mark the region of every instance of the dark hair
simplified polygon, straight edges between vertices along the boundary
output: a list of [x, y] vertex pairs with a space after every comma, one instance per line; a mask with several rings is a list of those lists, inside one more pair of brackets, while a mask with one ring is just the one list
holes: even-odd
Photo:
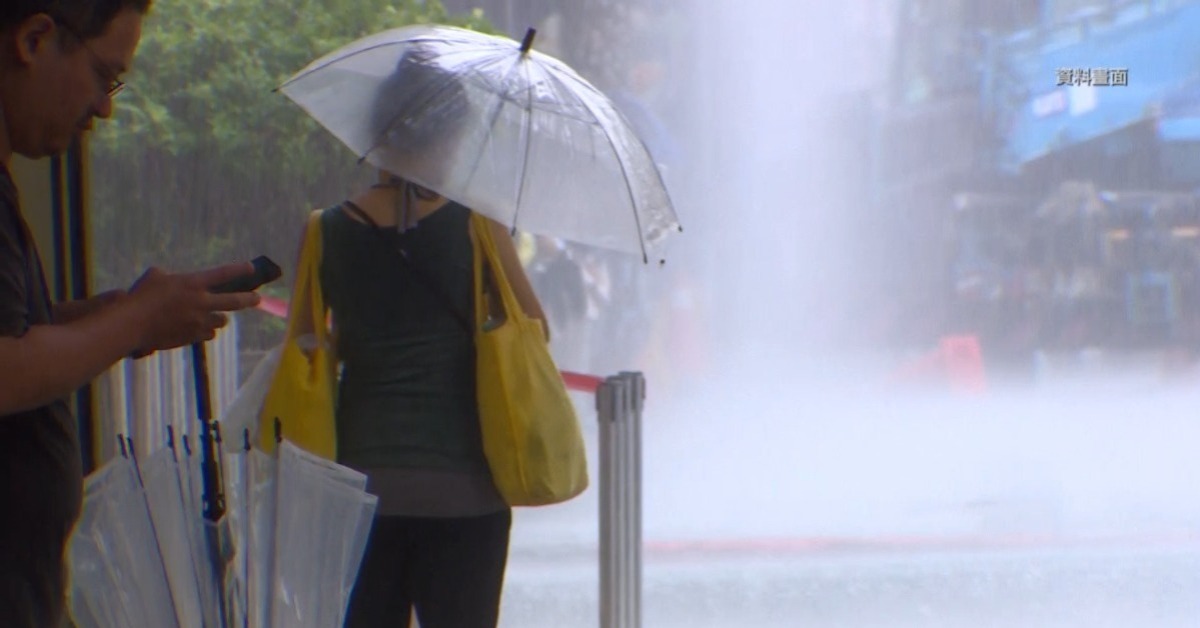
[[145, 15], [149, 10], [152, 0], [0, 0], [0, 32], [7, 31], [32, 16], [41, 13], [47, 14], [64, 25], [70, 32], [85, 40], [97, 37], [104, 33], [112, 20], [123, 10], [131, 9]]
[[393, 150], [416, 154], [428, 149], [440, 140], [446, 140], [461, 128], [469, 110], [467, 95], [459, 79], [449, 71], [440, 67], [427, 51], [414, 48], [401, 57], [395, 71], [379, 86], [370, 120], [370, 128], [376, 132], [375, 146], [386, 145]]

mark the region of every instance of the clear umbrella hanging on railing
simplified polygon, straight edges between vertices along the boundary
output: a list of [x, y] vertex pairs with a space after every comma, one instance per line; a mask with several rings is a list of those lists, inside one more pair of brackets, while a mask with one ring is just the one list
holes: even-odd
[[85, 482], [83, 513], [69, 544], [68, 555], [73, 568], [70, 606], [78, 628], [104, 628], [120, 626], [147, 626], [178, 627], [177, 612], [168, 582], [167, 569], [160, 551], [145, 492], [135, 462], [126, 451], [89, 476]]
[[[284, 440], [271, 455], [249, 447], [225, 460], [229, 473], [228, 513], [219, 520], [227, 525], [227, 544], [221, 551], [230, 558], [220, 578], [211, 555], [213, 527], [200, 511], [198, 457], [185, 437], [180, 437], [181, 451], [174, 449], [174, 431], [167, 446], [153, 451], [142, 469], [127, 451], [87, 478], [84, 514], [70, 544], [69, 560], [73, 583], [71, 609], [78, 628], [126, 628], [130, 626], [197, 628], [228, 626], [263, 628], [320, 628], [341, 625], [363, 556], [378, 498], [365, 492], [365, 475], [310, 455]], [[229, 613], [221, 615], [222, 603]]]
[[168, 426], [168, 445], [152, 453], [141, 468], [151, 514], [157, 533], [157, 538], [166, 568], [168, 581], [176, 606], [181, 628], [203, 628], [203, 615], [204, 601], [200, 575], [193, 558], [194, 545], [192, 523], [186, 503], [182, 471], [187, 466], [180, 464], [175, 442], [174, 430]]
[[278, 483], [273, 584], [271, 606], [273, 628], [340, 626], [365, 547], [377, 504], [377, 498], [365, 492], [366, 478], [364, 474], [313, 456], [285, 440], [278, 448]]

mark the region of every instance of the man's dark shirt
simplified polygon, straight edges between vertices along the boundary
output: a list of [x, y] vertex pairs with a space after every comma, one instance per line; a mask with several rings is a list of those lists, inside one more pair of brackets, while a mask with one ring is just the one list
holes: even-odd
[[[44, 407], [0, 417], [0, 626], [48, 626], [55, 622], [63, 603], [63, 547], [81, 508], [82, 472], [77, 426], [64, 400], [57, 400]], [[7, 170], [0, 164], [0, 336], [22, 337], [31, 326], [51, 323], [51, 308], [41, 263], [28, 228], [20, 212], [16, 188]], [[0, 386], [4, 385], [10, 373], [0, 373]]]

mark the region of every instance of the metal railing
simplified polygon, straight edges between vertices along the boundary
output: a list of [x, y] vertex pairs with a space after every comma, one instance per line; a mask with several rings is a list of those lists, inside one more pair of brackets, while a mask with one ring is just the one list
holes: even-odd
[[[97, 398], [94, 452], [97, 468], [119, 453], [118, 435], [132, 439], [138, 455], [144, 458], [168, 443], [168, 425], [178, 436], [186, 435], [191, 445], [197, 447], [199, 430], [192, 374], [192, 358], [190, 346], [179, 349], [155, 353], [140, 359], [126, 359], [116, 364], [97, 379], [94, 386]], [[239, 384], [238, 322], [236, 317], [231, 317], [229, 325], [222, 329], [214, 340], [207, 344], [208, 367], [213, 409], [225, 408], [236, 394]]]

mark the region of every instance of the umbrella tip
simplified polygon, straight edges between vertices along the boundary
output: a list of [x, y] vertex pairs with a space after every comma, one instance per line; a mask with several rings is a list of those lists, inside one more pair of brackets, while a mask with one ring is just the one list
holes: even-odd
[[128, 458], [125, 438], [123, 434], [117, 434], [117, 440], [119, 445], [120, 453], [123, 458]]
[[277, 444], [282, 442], [282, 424], [279, 418], [275, 416], [274, 423], [274, 427], [275, 441]]
[[533, 41], [537, 31], [533, 28], [528, 28], [522, 41], [520, 50], [522, 54], [526, 54], [531, 50]]
[[243, 445], [244, 451], [250, 451], [251, 449], [250, 431], [249, 428], [244, 428], [243, 433]]

